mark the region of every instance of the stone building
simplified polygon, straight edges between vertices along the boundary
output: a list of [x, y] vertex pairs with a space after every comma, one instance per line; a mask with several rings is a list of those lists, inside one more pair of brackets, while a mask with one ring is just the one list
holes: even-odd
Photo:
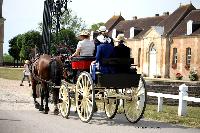
[[0, 0], [0, 66], [4, 65], [3, 64], [3, 50], [4, 36], [4, 22], [5, 20], [2, 16], [2, 10], [3, 0]]
[[182, 5], [173, 12], [174, 13], [165, 12], [161, 15], [157, 14], [153, 17], [141, 18], [138, 19], [135, 15], [132, 20], [124, 20], [122, 16], [114, 16], [105, 23], [105, 25], [109, 30], [109, 35], [115, 38], [119, 33], [123, 33], [127, 39], [126, 43], [132, 50], [131, 55], [134, 59], [137, 65], [138, 72], [143, 74], [149, 77], [156, 77], [175, 78], [176, 73], [180, 73], [183, 75], [183, 79], [188, 80], [190, 70], [196, 69], [200, 78], [200, 56], [198, 56], [200, 49], [200, 10], [195, 8], [191, 3], [187, 5]]

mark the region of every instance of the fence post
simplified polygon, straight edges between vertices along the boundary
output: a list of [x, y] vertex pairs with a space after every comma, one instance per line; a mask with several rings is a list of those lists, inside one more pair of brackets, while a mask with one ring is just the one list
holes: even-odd
[[164, 98], [159, 96], [158, 99], [158, 105], [157, 112], [162, 112], [163, 99]]
[[184, 84], [183, 84], [179, 86], [179, 92], [180, 90], [179, 95], [179, 101], [178, 112], [178, 116], [185, 116], [187, 112], [187, 102], [188, 101], [184, 100], [183, 99], [184, 96], [188, 96], [187, 90], [188, 92], [188, 86], [187, 86]]

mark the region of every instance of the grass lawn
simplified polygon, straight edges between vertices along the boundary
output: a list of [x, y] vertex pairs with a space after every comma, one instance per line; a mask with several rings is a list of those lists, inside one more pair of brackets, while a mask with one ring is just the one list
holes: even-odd
[[23, 68], [12, 68], [4, 67], [0, 67], [0, 78], [8, 79], [13, 80], [21, 80], [22, 76]]
[[[144, 115], [145, 120], [146, 119], [153, 120], [170, 123], [172, 124], [176, 124], [188, 127], [199, 128], [200, 128], [200, 107], [191, 107], [187, 106], [187, 116], [178, 116], [178, 106], [169, 106], [163, 105], [163, 112], [157, 112], [157, 105], [151, 105], [147, 104]], [[103, 103], [98, 100], [97, 107], [98, 105], [98, 110], [104, 111]], [[119, 107], [118, 109], [118, 113], [120, 113], [124, 112], [122, 107]]]
[[164, 105], [163, 108], [163, 112], [157, 112], [157, 105], [147, 105], [146, 110], [144, 116], [147, 119], [155, 120], [160, 121], [167, 122], [169, 123], [183, 125], [189, 127], [193, 127], [200, 128], [200, 107], [187, 107], [187, 116], [178, 116], [178, 106], [168, 106]]

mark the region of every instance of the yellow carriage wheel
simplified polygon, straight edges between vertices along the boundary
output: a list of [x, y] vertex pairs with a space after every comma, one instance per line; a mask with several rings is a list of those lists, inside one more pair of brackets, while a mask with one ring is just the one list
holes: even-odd
[[76, 107], [78, 114], [79, 118], [84, 122], [89, 122], [91, 119], [92, 118], [94, 109], [95, 95], [93, 81], [90, 74], [87, 72], [82, 72], [79, 76], [77, 80], [76, 87], [76, 97], [75, 95], [76, 101]]
[[59, 98], [61, 102], [59, 104], [59, 110], [62, 116], [62, 117], [67, 118], [68, 118], [68, 117], [70, 113], [71, 101], [69, 93], [69, 89], [66, 81], [63, 80], [61, 84], [61, 86], [59, 92]]
[[117, 94], [117, 90], [115, 89], [105, 89], [105, 94], [104, 92], [105, 96], [105, 100], [104, 103], [105, 111], [107, 118], [111, 119], [114, 118], [117, 112], [119, 103], [119, 100], [115, 97], [113, 96]]
[[128, 88], [125, 89], [125, 95], [129, 97], [129, 98], [124, 100], [124, 107], [125, 115], [126, 117], [129, 122], [134, 123], [138, 122], [143, 116], [146, 106], [146, 102], [147, 94], [145, 86], [145, 82], [143, 78], [141, 77], [139, 82], [138, 87], [134, 87]]

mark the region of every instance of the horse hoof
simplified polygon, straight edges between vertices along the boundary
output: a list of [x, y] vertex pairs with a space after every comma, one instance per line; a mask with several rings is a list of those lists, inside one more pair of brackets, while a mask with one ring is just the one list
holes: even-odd
[[48, 114], [48, 111], [44, 111], [44, 114]]
[[40, 106], [39, 109], [39, 111], [44, 111], [44, 107], [42, 106]]
[[59, 110], [58, 109], [54, 109], [54, 115], [58, 115], [59, 114]]
[[50, 107], [45, 107], [45, 112], [47, 112], [48, 114], [49, 108]]
[[35, 108], [38, 109], [40, 108], [40, 104], [36, 102], [35, 104]]

